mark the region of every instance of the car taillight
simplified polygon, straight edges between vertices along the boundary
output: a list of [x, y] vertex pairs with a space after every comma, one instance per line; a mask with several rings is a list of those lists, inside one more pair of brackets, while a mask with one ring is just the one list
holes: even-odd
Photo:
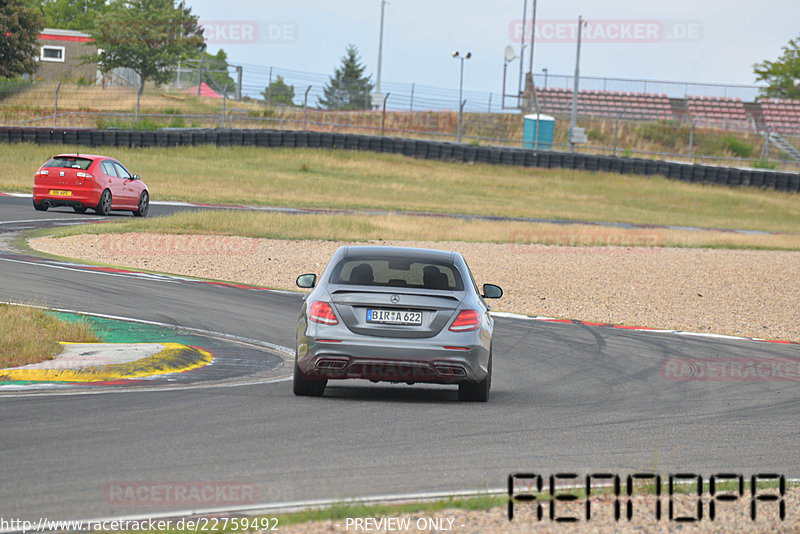
[[93, 180], [93, 175], [87, 172], [79, 171], [76, 174], [77, 177], [89, 180]]
[[462, 332], [475, 330], [479, 328], [480, 324], [480, 316], [476, 310], [462, 310], [450, 326], [449, 330], [455, 332]]
[[44, 169], [36, 172], [35, 177], [36, 178], [44, 177], [49, 175], [49, 170]]
[[338, 321], [330, 305], [326, 302], [312, 302], [308, 314], [311, 320], [315, 322], [327, 325], [337, 325]]

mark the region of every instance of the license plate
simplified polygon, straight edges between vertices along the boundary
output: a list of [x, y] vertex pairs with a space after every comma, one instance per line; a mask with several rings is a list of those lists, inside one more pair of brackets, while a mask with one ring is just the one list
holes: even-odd
[[389, 310], [367, 309], [367, 322], [372, 323], [402, 325], [418, 326], [422, 324], [422, 312], [407, 311]]
[[72, 195], [72, 191], [60, 190], [50, 190], [49, 193], [52, 196], [70, 196]]

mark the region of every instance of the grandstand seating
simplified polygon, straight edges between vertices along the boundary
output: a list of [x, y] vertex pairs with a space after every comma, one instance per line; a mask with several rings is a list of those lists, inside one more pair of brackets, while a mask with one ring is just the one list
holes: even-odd
[[[578, 97], [578, 115], [614, 118], [618, 116], [630, 120], [691, 120], [698, 126], [746, 131], [753, 131], [755, 127], [785, 134], [800, 134], [800, 101], [788, 100], [762, 99], [759, 103], [746, 103], [737, 98], [689, 97], [685, 99], [670, 99], [666, 95], [604, 91], [580, 90]], [[572, 91], [568, 89], [538, 87], [537, 92], [540, 108], [543, 113], [555, 115], [569, 115], [572, 103]]]
[[[628, 119], [643, 119], [650, 120], [669, 119], [673, 118], [668, 96], [664, 95], [587, 90], [578, 92], [578, 114], [609, 117], [615, 117], [619, 114]], [[572, 90], [553, 88], [537, 88], [540, 107], [543, 113], [558, 114], [565, 114], [571, 112]]]
[[748, 129], [749, 125], [748, 115], [741, 99], [727, 98], [687, 97], [687, 104], [690, 117], [696, 124], [727, 129]]
[[768, 130], [784, 134], [795, 134], [800, 135], [800, 101], [792, 100], [766, 99], [761, 99], [760, 104], [762, 112], [762, 119], [764, 127]]

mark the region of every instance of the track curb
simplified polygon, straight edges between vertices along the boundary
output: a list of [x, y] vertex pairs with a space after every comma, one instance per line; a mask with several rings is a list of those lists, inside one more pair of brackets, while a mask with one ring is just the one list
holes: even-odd
[[[148, 377], [189, 371], [210, 364], [213, 360], [213, 354], [198, 347], [166, 342], [159, 344], [166, 347], [155, 355], [124, 363], [78, 368], [38, 369], [0, 369], [0, 385], [5, 381], [84, 382], [108, 382]], [[98, 344], [99, 347], [110, 344]], [[102, 358], [102, 347], [99, 353]]]

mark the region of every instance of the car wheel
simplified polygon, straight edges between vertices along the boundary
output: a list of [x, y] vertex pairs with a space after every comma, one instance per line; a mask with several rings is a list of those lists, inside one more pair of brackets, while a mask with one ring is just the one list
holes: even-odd
[[308, 379], [303, 374], [296, 362], [294, 368], [293, 387], [293, 391], [296, 396], [311, 396], [318, 397], [323, 395], [327, 383], [327, 379]]
[[487, 374], [481, 382], [475, 383], [463, 383], [459, 384], [459, 393], [458, 395], [459, 401], [474, 402], [487, 402], [489, 397], [489, 393], [491, 385], [492, 367], [492, 353], [490, 349]]
[[94, 208], [96, 213], [99, 215], [104, 216], [108, 215], [111, 211], [112, 199], [110, 191], [106, 189], [103, 192], [99, 201], [98, 205]]
[[42, 203], [37, 203], [34, 199], [33, 203], [33, 207], [34, 207], [36, 211], [47, 211], [48, 207]]
[[139, 199], [138, 206], [137, 210], [133, 211], [133, 215], [136, 217], [146, 217], [149, 209], [149, 195], [145, 190], [141, 195]]
[[85, 207], [73, 207], [73, 208], [76, 213], [83, 214], [87, 211], [87, 208]]

